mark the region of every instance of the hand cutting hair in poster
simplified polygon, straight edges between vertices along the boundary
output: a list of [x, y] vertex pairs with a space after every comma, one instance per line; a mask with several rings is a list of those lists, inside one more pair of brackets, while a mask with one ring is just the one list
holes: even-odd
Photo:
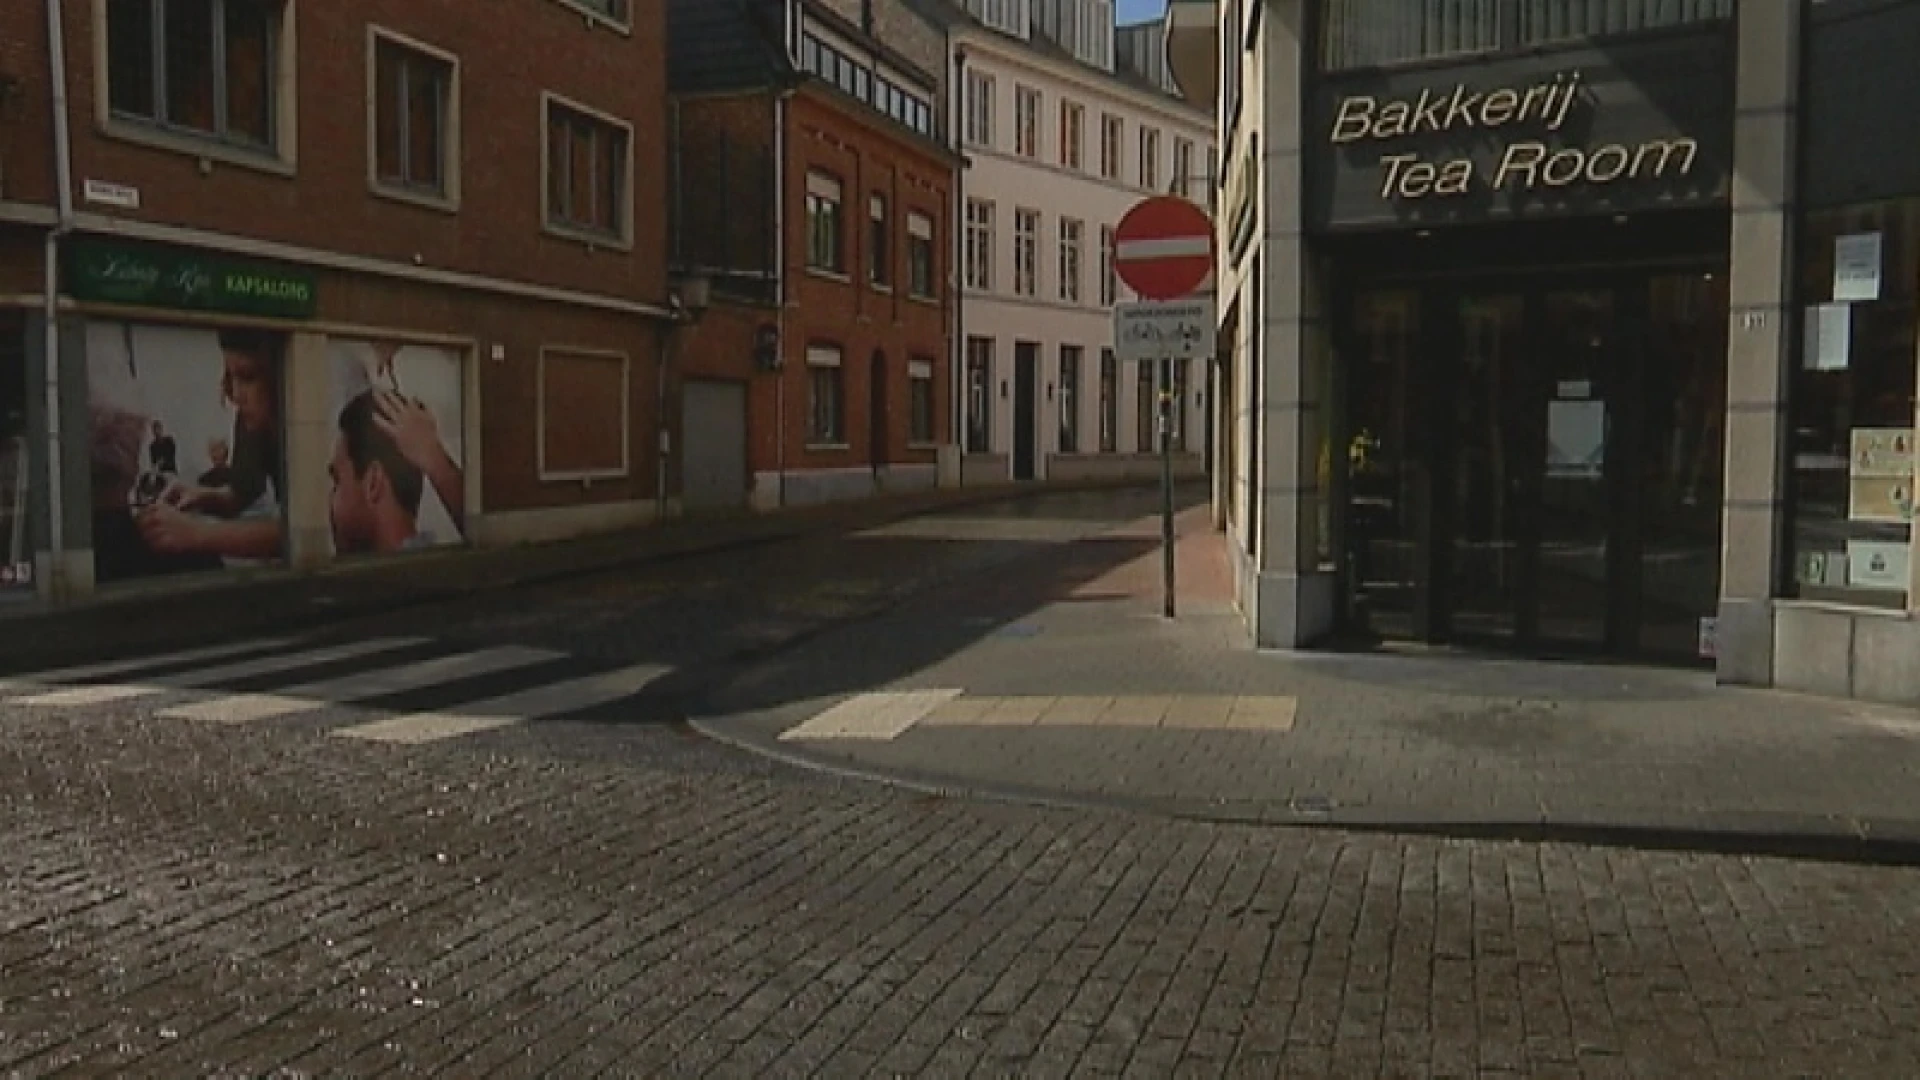
[[447, 451], [432, 413], [419, 401], [394, 390], [376, 390], [373, 398], [374, 424], [392, 441], [406, 461], [421, 472], [435, 490], [456, 526], [464, 531], [464, 476], [460, 466]]

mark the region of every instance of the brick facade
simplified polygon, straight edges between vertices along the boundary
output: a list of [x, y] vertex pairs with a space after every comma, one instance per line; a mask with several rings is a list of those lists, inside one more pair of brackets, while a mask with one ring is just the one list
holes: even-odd
[[[786, 473], [788, 500], [842, 497], [893, 485], [932, 485], [939, 446], [951, 441], [949, 229], [953, 162], [940, 147], [824, 86], [809, 83], [789, 99], [785, 108], [782, 275], [785, 283], [785, 306], [750, 302], [750, 281], [717, 279], [716, 306], [685, 339], [676, 369], [688, 377], [746, 381], [749, 389], [749, 467], [760, 504], [777, 503], [780, 473]], [[711, 140], [724, 130], [730, 146], [773, 153], [772, 94], [689, 99], [680, 103], [682, 126]], [[808, 175], [830, 175], [841, 185], [843, 274], [808, 267]], [[836, 349], [840, 360], [839, 433], [824, 440], [809, 428], [814, 404], [809, 349]], [[909, 287], [909, 214], [931, 221], [932, 290], [916, 298]], [[890, 261], [885, 289], [872, 284], [869, 198], [877, 193], [886, 199]], [[713, 201], [737, 207], [733, 228], [746, 232], [754, 214], [717, 190], [705, 202], [692, 186], [682, 193], [684, 220], [711, 228], [721, 215]], [[912, 432], [912, 382], [915, 365], [924, 365], [932, 399], [931, 432]], [[754, 335], [764, 325], [779, 329], [781, 366], [776, 374], [754, 365]], [[766, 246], [738, 236], [727, 246], [745, 262]]]
[[[671, 324], [666, 270], [668, 209], [665, 14], [660, 4], [635, 2], [630, 25], [613, 27], [570, 0], [501, 0], [479, 20], [466, 0], [286, 0], [278, 52], [272, 146], [254, 152], [108, 115], [104, 0], [65, 0], [63, 10], [78, 235], [166, 246], [190, 257], [241, 258], [280, 264], [314, 282], [312, 319], [253, 319], [178, 310], [75, 307], [73, 341], [93, 319], [217, 327], [246, 321], [291, 333], [300, 363], [319, 364], [328, 340], [344, 338], [430, 343], [457, 352], [466, 390], [464, 450], [467, 473], [479, 473], [466, 502], [470, 540], [496, 542], [567, 534], [646, 518], [660, 507], [656, 476], [661, 405], [655, 380]], [[44, 5], [24, 2], [0, 6], [0, 103], [0, 303], [25, 303], [41, 292], [40, 250], [55, 191]], [[455, 73], [446, 124], [453, 137], [446, 197], [403, 198], [373, 181], [373, 58], [376, 39], [445, 60]], [[548, 97], [627, 131], [618, 235], [595, 236], [548, 226]], [[557, 365], [542, 358], [557, 350], [622, 360], [625, 398], [600, 396], [607, 414], [575, 437], [565, 417], [541, 415]], [[326, 468], [288, 435], [289, 536], [325, 526], [324, 492]], [[540, 463], [557, 431], [576, 440], [567, 453], [619, 464], [582, 477]], [[137, 191], [133, 207], [88, 199], [89, 181]], [[324, 386], [321, 376], [288, 371], [289, 386]], [[86, 546], [82, 525], [69, 531], [69, 546]], [[66, 391], [84, 397], [87, 380], [78, 377]], [[85, 456], [84, 432], [68, 453]], [[289, 548], [296, 565], [315, 561]]]

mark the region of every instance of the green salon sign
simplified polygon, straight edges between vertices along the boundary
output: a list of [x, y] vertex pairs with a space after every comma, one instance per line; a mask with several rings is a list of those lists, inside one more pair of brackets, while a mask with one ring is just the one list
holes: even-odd
[[316, 282], [311, 274], [274, 265], [246, 262], [153, 245], [138, 245], [83, 238], [72, 241], [67, 250], [67, 289], [77, 299], [84, 302], [223, 313], [272, 318], [303, 319], [312, 317], [316, 309]]

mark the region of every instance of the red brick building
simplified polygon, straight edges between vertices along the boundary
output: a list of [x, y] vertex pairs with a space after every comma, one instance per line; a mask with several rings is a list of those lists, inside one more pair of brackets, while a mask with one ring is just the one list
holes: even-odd
[[675, 0], [671, 8], [671, 75], [676, 156], [674, 267], [711, 282], [712, 305], [677, 346], [672, 363], [684, 386], [685, 497], [689, 506], [741, 504], [765, 507], [847, 498], [938, 484], [952, 443], [949, 361], [953, 314], [949, 261], [952, 180], [959, 161], [940, 141], [936, 81], [824, 6], [801, 0]]
[[[22, 0], [0, 6], [0, 575], [40, 581], [42, 592], [80, 593], [118, 580], [265, 565], [309, 566], [352, 555], [557, 536], [647, 519], [658, 512], [659, 362], [673, 326], [664, 258], [667, 213], [664, 7], [634, 0], [493, 0], [479, 19], [472, 0]], [[49, 233], [63, 233], [56, 249], [60, 320], [48, 335], [46, 258]], [[47, 424], [48, 355], [58, 352], [59, 425]], [[57, 455], [64, 484], [48, 490], [49, 459]]]

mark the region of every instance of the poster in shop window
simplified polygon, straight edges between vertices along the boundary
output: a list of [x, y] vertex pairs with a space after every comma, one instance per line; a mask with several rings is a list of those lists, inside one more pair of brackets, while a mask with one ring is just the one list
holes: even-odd
[[335, 339], [328, 344], [333, 386], [332, 433], [327, 469], [329, 520], [334, 550], [340, 556], [395, 553], [463, 542], [464, 478], [462, 353], [448, 348], [401, 343]]
[[1914, 520], [1915, 480], [1914, 431], [1908, 428], [1862, 428], [1852, 430], [1850, 458], [1850, 519], [1856, 522], [1906, 524]]
[[284, 553], [281, 380], [284, 335], [262, 330], [189, 328], [93, 321], [86, 335], [95, 576], [100, 582], [273, 564]]

